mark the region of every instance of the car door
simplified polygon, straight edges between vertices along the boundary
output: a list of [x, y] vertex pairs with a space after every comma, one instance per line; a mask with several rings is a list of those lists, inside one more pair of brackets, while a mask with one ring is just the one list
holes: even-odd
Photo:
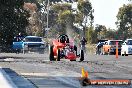
[[23, 48], [22, 44], [23, 46], [23, 41], [21, 40], [19, 40], [15, 37], [13, 40], [13, 49], [22, 49]]

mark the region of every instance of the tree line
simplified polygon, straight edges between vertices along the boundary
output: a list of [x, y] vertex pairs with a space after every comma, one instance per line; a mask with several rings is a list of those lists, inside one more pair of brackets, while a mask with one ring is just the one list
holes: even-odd
[[[98, 39], [122, 39], [131, 38], [132, 36], [132, 4], [129, 3], [120, 7], [117, 15], [117, 19], [116, 24], [118, 29], [117, 30], [109, 28], [106, 28], [105, 25], [98, 24], [94, 26], [93, 23], [95, 19], [93, 14], [94, 12], [94, 8], [93, 10], [92, 3], [88, 0], [74, 0], [77, 4], [77, 9], [73, 9], [71, 4], [72, 0], [67, 0], [67, 2], [62, 4], [61, 0], [49, 0], [49, 7], [48, 4], [48, 0], [0, 0], [0, 45], [3, 46], [8, 46], [12, 44], [13, 37], [17, 35], [20, 31], [21, 32], [25, 35], [29, 35], [48, 36], [54, 37], [56, 34], [60, 34], [67, 33], [72, 37], [75, 35], [79, 35], [77, 34], [83, 35], [87, 38], [88, 42], [92, 43], [96, 43]], [[46, 8], [49, 8], [48, 21], [48, 27], [51, 30], [47, 31], [45, 29], [47, 26], [47, 13], [48, 9]]]

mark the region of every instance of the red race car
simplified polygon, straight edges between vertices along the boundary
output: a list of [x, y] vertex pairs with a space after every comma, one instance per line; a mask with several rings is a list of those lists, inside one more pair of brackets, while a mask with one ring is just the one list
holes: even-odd
[[60, 61], [60, 59], [65, 58], [65, 59], [69, 59], [71, 61], [76, 61], [76, 59], [80, 57], [80, 61], [83, 61], [84, 59], [84, 54], [83, 50], [80, 50], [80, 54], [77, 54], [77, 48], [74, 44], [74, 40], [73, 39], [69, 39], [67, 35], [63, 34], [64, 35], [61, 35], [56, 39], [52, 41], [52, 43], [49, 48], [49, 57], [50, 61]]

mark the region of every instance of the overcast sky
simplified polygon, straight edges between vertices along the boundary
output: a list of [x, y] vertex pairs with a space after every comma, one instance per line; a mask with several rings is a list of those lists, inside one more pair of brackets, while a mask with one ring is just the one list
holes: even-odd
[[126, 4], [129, 2], [126, 0], [90, 0], [91, 4], [92, 2], [92, 6], [94, 9], [94, 24], [99, 24], [104, 25], [108, 28], [112, 28], [116, 29], [116, 25], [115, 24], [116, 20], [116, 16], [120, 7], [124, 4]]

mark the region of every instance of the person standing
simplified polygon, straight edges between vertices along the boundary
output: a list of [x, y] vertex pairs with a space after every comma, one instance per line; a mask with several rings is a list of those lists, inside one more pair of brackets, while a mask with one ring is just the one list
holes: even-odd
[[82, 37], [81, 41], [80, 39], [81, 50], [85, 50], [83, 51], [86, 52], [86, 47], [85, 46], [87, 43], [87, 39], [86, 41], [85, 37]]
[[21, 40], [25, 37], [20, 33], [16, 36], [18, 42], [19, 41], [23, 41]]
[[98, 44], [96, 46], [96, 53], [97, 55], [100, 54], [100, 47], [101, 49], [100, 44], [102, 43], [98, 42]]
[[74, 39], [74, 45], [76, 45], [79, 49], [80, 44], [79, 43], [80, 39], [80, 35], [79, 34], [75, 36]]
[[[20, 33], [16, 36], [16, 41], [19, 42], [21, 42], [23, 40], [24, 36]], [[16, 53], [19, 54], [21, 51], [21, 49], [16, 49]]]

